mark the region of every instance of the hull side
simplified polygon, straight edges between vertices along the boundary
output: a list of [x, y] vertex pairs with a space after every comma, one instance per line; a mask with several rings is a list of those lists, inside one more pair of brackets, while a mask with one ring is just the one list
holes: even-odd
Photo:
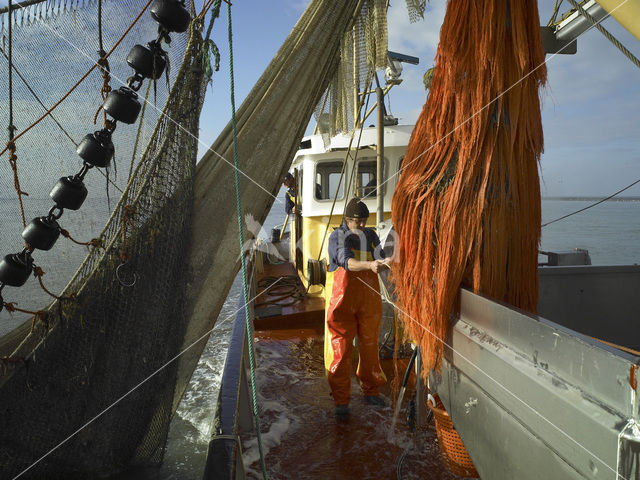
[[433, 381], [482, 478], [495, 479], [552, 479], [611, 478], [616, 470], [618, 435], [630, 418], [638, 418], [637, 405], [632, 404], [632, 389], [630, 385], [630, 366], [640, 364], [640, 358], [599, 344], [597, 341], [462, 289], [460, 320], [454, 325], [447, 343], [453, 348], [448, 349], [441, 374]]

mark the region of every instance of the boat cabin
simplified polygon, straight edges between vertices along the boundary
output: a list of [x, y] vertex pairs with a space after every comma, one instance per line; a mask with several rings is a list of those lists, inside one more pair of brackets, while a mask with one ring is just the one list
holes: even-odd
[[[377, 193], [377, 127], [370, 126], [358, 131], [353, 135], [339, 134], [329, 140], [328, 135], [317, 134], [303, 138], [292, 165], [292, 172], [296, 180], [297, 204], [300, 213], [292, 216], [289, 256], [307, 287], [312, 295], [322, 293], [321, 281], [322, 273], [318, 276], [315, 269], [323, 260], [327, 261], [327, 243], [329, 234], [343, 222], [342, 214], [347, 203], [354, 196], [361, 197], [369, 209], [370, 215], [367, 225], [371, 227], [379, 227], [376, 217], [379, 199]], [[384, 126], [384, 152], [382, 166], [382, 219], [388, 222], [391, 217], [391, 202], [403, 157], [414, 125]]]

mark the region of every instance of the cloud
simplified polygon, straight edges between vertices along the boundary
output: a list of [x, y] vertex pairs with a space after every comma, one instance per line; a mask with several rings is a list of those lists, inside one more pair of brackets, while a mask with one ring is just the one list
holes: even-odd
[[296, 18], [296, 19], [300, 17], [310, 3], [310, 0], [287, 0], [282, 7], [282, 10], [285, 15]]
[[[543, 125], [545, 137], [545, 151], [541, 160], [541, 170], [544, 180], [543, 187], [546, 195], [608, 195], [622, 188], [640, 176], [640, 72], [628, 59], [597, 31], [591, 29], [578, 38], [578, 52], [574, 55], [547, 56], [548, 86], [543, 95]], [[614, 20], [609, 19], [602, 23], [612, 34], [637, 55], [640, 55], [640, 44]], [[627, 195], [639, 195], [640, 189], [635, 187], [623, 194]]]
[[391, 6], [388, 13], [389, 37], [389, 46], [391, 50], [418, 56], [422, 56], [421, 61], [432, 63], [439, 40], [439, 31], [444, 17], [446, 2], [442, 1], [431, 4], [424, 16], [424, 20], [412, 24], [409, 20], [407, 9], [403, 2], [398, 2]]

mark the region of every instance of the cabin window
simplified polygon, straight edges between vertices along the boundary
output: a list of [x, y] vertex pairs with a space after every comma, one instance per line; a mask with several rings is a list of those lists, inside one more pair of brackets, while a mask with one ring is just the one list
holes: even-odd
[[[318, 200], [333, 200], [337, 193], [337, 199], [342, 199], [344, 194], [344, 187], [345, 179], [340, 182], [340, 178], [342, 169], [342, 162], [331, 162], [329, 163], [320, 163], [316, 165], [315, 188], [315, 198]], [[340, 187], [338, 191], [338, 184], [340, 184]]]
[[298, 149], [301, 150], [305, 149], [309, 149], [312, 147], [312, 143], [311, 139], [308, 139], [301, 142]]
[[[356, 182], [356, 195], [361, 198], [366, 197], [373, 197], [377, 196], [376, 191], [377, 181], [376, 177], [377, 169], [377, 164], [376, 160], [363, 160], [358, 163]], [[383, 173], [382, 177], [384, 180], [384, 161], [383, 164]], [[384, 193], [384, 183], [382, 187], [383, 195]]]

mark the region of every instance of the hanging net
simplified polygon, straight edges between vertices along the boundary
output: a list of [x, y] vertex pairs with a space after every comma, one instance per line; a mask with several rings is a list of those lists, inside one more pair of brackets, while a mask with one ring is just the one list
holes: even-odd
[[[164, 78], [138, 92], [148, 100], [136, 126], [119, 124], [112, 137], [117, 151], [109, 172], [91, 169], [84, 180], [90, 195], [79, 211], [64, 211], [58, 222], [77, 240], [100, 239], [88, 250], [61, 237], [51, 251], [33, 251], [35, 262], [47, 274], [41, 277], [47, 290], [60, 298], [53, 301], [33, 277], [21, 288], [4, 286], [0, 344], [0, 478], [11, 478], [24, 472], [23, 478], [63, 478], [104, 476], [130, 466], [156, 464], [161, 458], [170, 418], [195, 366], [239, 266], [233, 181], [232, 128], [228, 126], [196, 167], [198, 121], [205, 88], [203, 57], [202, 22], [199, 17], [185, 34], [171, 34], [169, 87]], [[81, 163], [74, 150], [85, 134], [102, 128], [101, 91], [106, 83], [97, 68], [54, 110], [24, 134], [19, 134], [63, 96], [97, 61], [96, 50], [109, 50], [150, 2], [143, 0], [61, 1], [39, 2], [3, 18], [3, 51], [9, 58], [9, 42], [12, 46], [13, 88], [9, 90], [6, 75], [0, 90], [4, 104], [11, 102], [17, 135], [14, 168], [7, 162], [8, 151], [0, 155], [1, 241], [4, 256], [22, 250], [22, 207], [27, 221], [46, 214], [53, 204], [47, 195], [59, 177], [77, 174]], [[313, 0], [237, 113], [239, 164], [243, 174], [240, 185], [245, 218], [263, 222], [315, 108], [338, 66], [340, 45], [346, 31], [367, 12], [362, 0]], [[109, 58], [111, 88], [118, 88], [133, 73], [123, 60], [135, 43], [143, 44], [157, 37], [157, 25], [146, 11]], [[1, 111], [0, 121], [10, 124], [6, 111]], [[215, 9], [221, 2], [205, 2]]]
[[413, 133], [403, 163], [403, 169], [393, 197], [392, 210], [393, 222], [399, 236], [399, 262], [394, 264], [393, 273], [402, 307], [405, 327], [421, 347], [426, 372], [439, 365], [448, 324], [455, 315], [455, 304], [461, 283], [476, 291], [534, 313], [537, 305], [537, 251], [540, 234], [540, 201], [538, 163], [543, 147], [543, 140], [538, 92], [546, 77], [536, 1], [506, 2], [499, 0], [461, 0], [449, 2], [441, 32], [433, 78], [427, 100]]
[[414, 23], [424, 19], [424, 15], [426, 8], [426, 0], [406, 0], [406, 3], [408, 11], [410, 22]]
[[[291, 164], [312, 114], [338, 67], [340, 46], [346, 31], [367, 12], [358, 0], [313, 0], [236, 113], [238, 136], [238, 151], [241, 201], [245, 226], [262, 225], [282, 184], [284, 176]], [[206, 333], [225, 299], [228, 290], [239, 268], [238, 238], [233, 170], [233, 137], [230, 123], [197, 165], [194, 210], [193, 247], [190, 262], [191, 277], [187, 294], [191, 320], [185, 343], [185, 347]], [[188, 372], [197, 361], [204, 344], [200, 342], [180, 358], [180, 372]], [[248, 227], [245, 238], [251, 238], [259, 233]]]
[[[99, 239], [99, 247], [78, 246], [61, 236], [51, 251], [33, 251], [34, 262], [47, 273], [41, 278], [48, 290], [61, 298], [53, 301], [33, 277], [22, 288], [6, 287], [1, 291], [5, 302], [26, 310], [44, 312], [34, 316], [0, 311], [0, 325], [5, 333], [0, 340], [0, 478], [12, 478], [28, 469], [22, 478], [64, 478], [109, 474], [128, 465], [149, 465], [160, 460], [173, 408], [177, 370], [175, 362], [144, 381], [177, 354], [187, 326], [184, 299], [199, 116], [206, 84], [201, 69], [202, 22], [195, 21], [186, 34], [173, 33], [167, 50], [170, 67], [169, 78], [160, 77], [155, 88], [144, 83], [138, 94], [147, 101], [136, 125], [118, 124], [113, 136], [116, 154], [108, 173], [92, 168], [84, 179], [90, 196], [78, 211], [65, 210], [58, 222], [77, 240]], [[98, 59], [98, 50], [110, 50], [149, 3], [145, 0], [105, 0], [99, 1], [45, 1], [2, 16], [2, 71], [8, 72], [9, 39], [12, 45], [13, 81], [13, 121], [19, 134], [61, 98]], [[53, 203], [47, 194], [60, 177], [77, 174], [82, 164], [75, 147], [85, 135], [102, 128], [103, 113], [95, 114], [102, 102], [103, 76], [97, 68], [48, 116], [16, 140], [17, 169], [10, 168], [6, 153], [0, 157], [0, 244], [4, 255], [22, 250], [22, 218], [13, 178], [19, 179], [27, 224], [34, 217], [46, 215]], [[124, 59], [133, 46], [157, 39], [158, 25], [146, 10], [109, 58], [111, 88], [119, 88], [133, 72]], [[7, 74], [0, 76], [1, 105], [9, 105]], [[0, 122], [9, 125], [8, 111], [0, 110]]]
[[354, 127], [354, 120], [359, 112], [358, 104], [360, 100], [358, 93], [363, 91], [369, 86], [376, 68], [386, 67], [388, 63], [387, 40], [387, 25], [386, 0], [365, 0], [359, 14], [356, 18], [352, 27], [345, 33], [340, 45], [340, 60], [338, 68], [314, 113], [319, 126], [320, 133], [332, 136], [338, 133], [351, 131]]

